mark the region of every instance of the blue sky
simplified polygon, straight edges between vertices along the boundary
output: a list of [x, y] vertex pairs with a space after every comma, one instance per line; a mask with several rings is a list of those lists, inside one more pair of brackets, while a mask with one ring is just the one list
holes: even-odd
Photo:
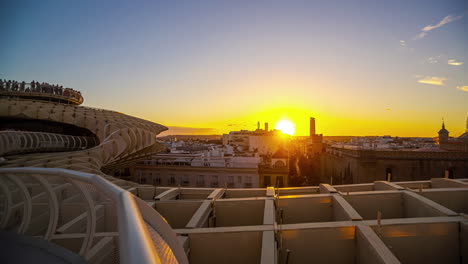
[[0, 5], [0, 28], [3, 36], [0, 46], [0, 78], [57, 83], [80, 90], [85, 97], [85, 105], [116, 110], [166, 125], [199, 128], [218, 133], [236, 129], [255, 128], [257, 120], [275, 122], [280, 119], [289, 119], [296, 123], [298, 134], [306, 134], [309, 116], [317, 116], [319, 132], [331, 135], [363, 135], [386, 134], [406, 136], [434, 136], [440, 125], [441, 117], [445, 118], [448, 130], [455, 134], [463, 132], [468, 110], [468, 1], [137, 1], [3, 1]]

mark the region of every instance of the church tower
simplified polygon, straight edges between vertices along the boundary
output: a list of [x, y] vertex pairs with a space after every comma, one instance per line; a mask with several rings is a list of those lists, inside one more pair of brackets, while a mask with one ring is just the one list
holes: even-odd
[[444, 120], [442, 124], [442, 129], [438, 132], [439, 136], [439, 142], [448, 142], [449, 134], [449, 130], [448, 132], [445, 128]]

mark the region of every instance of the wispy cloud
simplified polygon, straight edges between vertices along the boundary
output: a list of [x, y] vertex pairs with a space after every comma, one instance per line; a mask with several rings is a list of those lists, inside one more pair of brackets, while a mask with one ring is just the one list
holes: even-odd
[[459, 66], [464, 64], [464, 62], [459, 62], [454, 59], [450, 59], [449, 61], [448, 59], [448, 64], [450, 65]]
[[439, 22], [435, 25], [428, 25], [422, 28], [421, 31], [414, 39], [421, 39], [427, 36], [428, 32], [434, 29], [439, 28], [447, 24], [460, 19], [464, 16], [460, 15], [461, 16], [455, 16], [449, 15], [445, 17]]
[[457, 90], [458, 89], [462, 91], [468, 92], [468, 86], [457, 86]]
[[407, 45], [405, 40], [400, 40], [400, 46], [402, 47], [406, 47]]
[[445, 81], [448, 79], [444, 77], [426, 76], [422, 78], [421, 77], [419, 76], [416, 77], [421, 78], [417, 81], [420, 83], [436, 85], [445, 85], [444, 82]]
[[434, 64], [439, 62], [438, 61], [437, 57], [430, 57], [426, 59], [426, 62], [430, 64]]

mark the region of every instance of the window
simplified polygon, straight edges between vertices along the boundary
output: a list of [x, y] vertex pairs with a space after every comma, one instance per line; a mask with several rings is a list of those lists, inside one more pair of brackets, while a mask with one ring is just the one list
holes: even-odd
[[283, 176], [278, 176], [276, 177], [277, 185], [278, 189], [279, 187], [283, 187], [284, 185], [283, 180]]
[[251, 184], [252, 177], [250, 176], [246, 176], [245, 178], [245, 182], [244, 187], [247, 188], [251, 188], [252, 186], [252, 182]]
[[213, 175], [212, 177], [211, 186], [213, 187], [217, 187], [218, 185], [218, 177], [217, 175]]
[[169, 185], [175, 185], [176, 184], [176, 180], [174, 175], [171, 175], [169, 181]]
[[227, 183], [227, 187], [232, 188], [236, 187], [233, 185], [235, 185], [234, 182], [234, 176], [228, 176]]
[[159, 174], [156, 174], [155, 178], [154, 176], [153, 179], [153, 184], [156, 185], [160, 185], [161, 183], [161, 179]]
[[264, 187], [266, 187], [270, 186], [271, 182], [271, 176], [264, 176]]
[[189, 179], [188, 175], [183, 175], [182, 185], [187, 186], [189, 185]]
[[274, 167], [275, 168], [282, 168], [286, 167], [285, 163], [283, 161], [279, 160], [275, 162]]
[[242, 176], [237, 176], [237, 180], [240, 185], [242, 182]]
[[197, 186], [204, 186], [205, 184], [204, 180], [204, 176], [202, 175], [198, 175], [197, 178]]

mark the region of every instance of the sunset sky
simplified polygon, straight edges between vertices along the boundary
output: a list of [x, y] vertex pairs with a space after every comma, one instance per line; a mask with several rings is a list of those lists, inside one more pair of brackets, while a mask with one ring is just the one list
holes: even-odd
[[80, 90], [85, 98], [85, 105], [114, 110], [172, 127], [173, 133], [217, 134], [240, 129], [256, 129], [257, 121], [268, 122], [272, 128], [278, 120], [287, 119], [296, 124], [296, 135], [308, 135], [309, 116], [317, 119], [317, 132], [327, 135], [361, 135], [436, 136], [443, 117], [452, 137], [464, 132], [468, 112], [468, 1], [407, 1], [332, 1], [123, 1], [42, 1], [1, 1], [0, 6], [0, 79], [57, 83]]

